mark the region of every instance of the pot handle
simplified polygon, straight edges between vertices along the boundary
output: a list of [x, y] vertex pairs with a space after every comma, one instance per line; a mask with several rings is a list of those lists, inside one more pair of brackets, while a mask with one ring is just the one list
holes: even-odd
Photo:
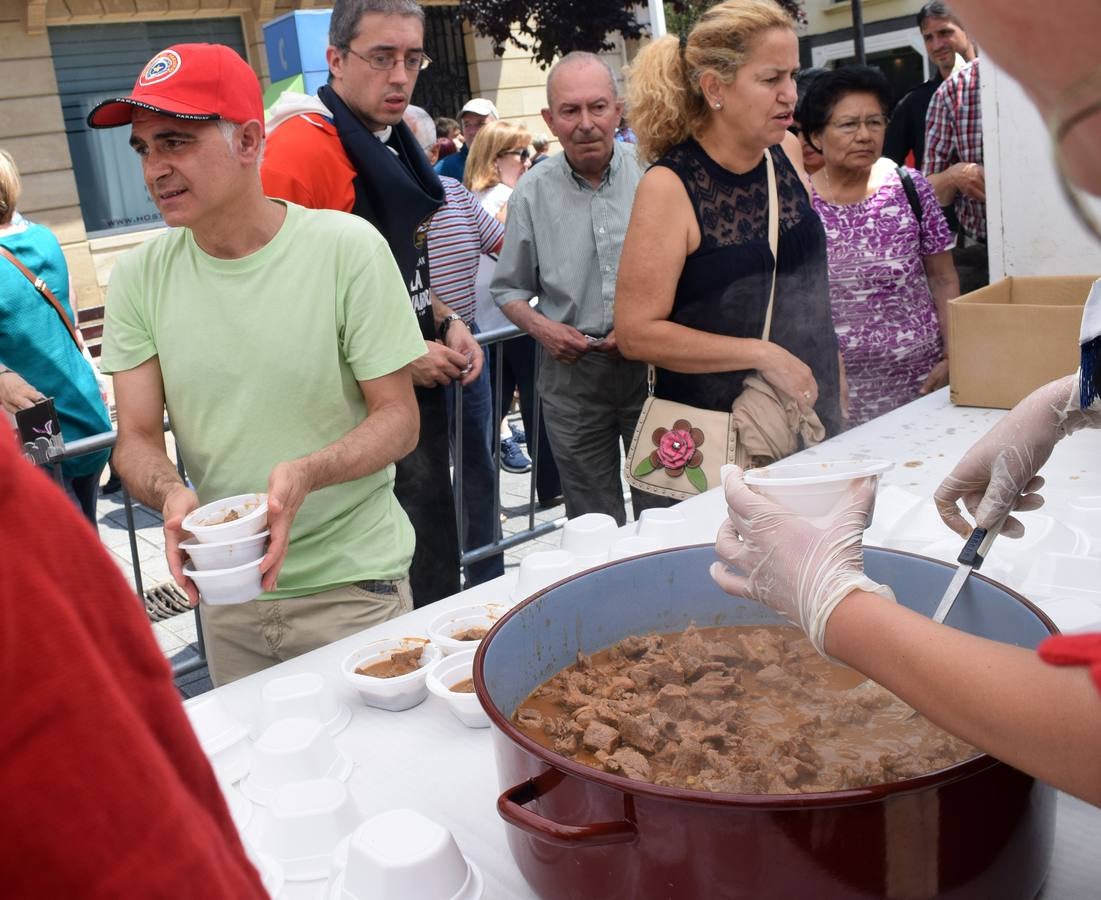
[[563, 779], [563, 775], [555, 770], [549, 770], [537, 777], [526, 781], [503, 792], [498, 799], [497, 808], [500, 816], [508, 823], [548, 843], [561, 847], [572, 848], [634, 842], [638, 836], [637, 827], [633, 822], [625, 820], [595, 823], [584, 825], [567, 825], [553, 821], [524, 807], [545, 794]]

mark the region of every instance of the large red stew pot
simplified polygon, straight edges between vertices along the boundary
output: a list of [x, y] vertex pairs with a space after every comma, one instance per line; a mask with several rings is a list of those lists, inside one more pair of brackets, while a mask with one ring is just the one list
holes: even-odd
[[[501, 619], [481, 645], [475, 661], [475, 690], [491, 719], [501, 793], [497, 806], [507, 825], [509, 847], [529, 884], [542, 898], [629, 898], [633, 900], [711, 898], [1000, 898], [1034, 898], [1043, 883], [1053, 849], [1055, 790], [987, 756], [980, 756], [945, 770], [897, 783], [850, 791], [786, 796], [703, 793], [641, 783], [575, 763], [533, 742], [510, 723], [512, 713], [533, 688], [576, 660], [577, 652], [593, 653], [631, 634], [680, 631], [692, 623], [703, 626], [775, 623], [779, 619], [757, 603], [724, 595], [708, 577], [712, 546], [676, 549], [620, 562], [574, 577], [536, 595]], [[953, 610], [949, 625], [1001, 641], [1032, 648], [1055, 628], [1043, 614], [1018, 595], [986, 579], [972, 575]], [[867, 549], [866, 566], [871, 578], [894, 585], [899, 600], [930, 616], [954, 570], [941, 562], [898, 552]]]

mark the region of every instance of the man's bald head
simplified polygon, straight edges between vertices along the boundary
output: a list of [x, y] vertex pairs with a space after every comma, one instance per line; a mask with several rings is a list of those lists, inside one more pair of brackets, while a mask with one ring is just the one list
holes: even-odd
[[585, 51], [573, 51], [562, 58], [552, 67], [548, 75], [546, 84], [548, 108], [554, 108], [553, 89], [557, 77], [563, 70], [577, 66], [592, 66], [599, 67], [607, 78], [611, 96], [614, 100], [618, 94], [618, 89], [614, 73], [607, 61], [595, 54]]

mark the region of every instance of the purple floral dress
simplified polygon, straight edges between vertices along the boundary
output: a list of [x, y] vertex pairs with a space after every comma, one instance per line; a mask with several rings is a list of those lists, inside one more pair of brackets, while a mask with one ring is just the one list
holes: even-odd
[[919, 172], [906, 168], [916, 188], [924, 216], [919, 226], [896, 170], [892, 171], [874, 194], [860, 203], [840, 206], [829, 203], [815, 191], [812, 202], [826, 230], [832, 317], [846, 367], [851, 426], [861, 424], [915, 399], [928, 374], [944, 354], [936, 311], [923, 265], [923, 258], [950, 249], [955, 242], [928, 182]]

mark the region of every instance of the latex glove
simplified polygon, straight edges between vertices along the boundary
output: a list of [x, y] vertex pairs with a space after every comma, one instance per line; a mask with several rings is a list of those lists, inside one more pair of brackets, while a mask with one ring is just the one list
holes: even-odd
[[864, 479], [834, 512], [814, 519], [805, 519], [745, 486], [739, 466], [724, 467], [724, 487], [730, 514], [719, 530], [715, 551], [722, 560], [739, 571], [732, 571], [721, 563], [712, 564], [711, 577], [728, 593], [757, 600], [777, 611], [803, 630], [819, 652], [825, 656], [824, 640], [827, 620], [840, 602], [855, 589], [877, 593], [891, 602], [896, 602], [892, 590], [869, 579], [863, 572], [862, 537], [875, 496], [874, 479]]
[[[972, 446], [934, 493], [934, 499], [942, 520], [963, 538], [971, 534], [971, 527], [961, 514], [958, 503], [961, 499], [979, 527], [990, 528], [1012, 510], [1035, 510], [1043, 504], [1043, 499], [1037, 492], [1044, 482], [1037, 474], [1049, 457], [1056, 443], [1065, 436], [1085, 427], [1101, 427], [1101, 410], [1093, 408], [1084, 411], [1079, 408], [1078, 378], [1077, 374], [1051, 382], [1036, 390], [1017, 405], [992, 429]], [[1002, 526], [1001, 534], [1017, 539], [1025, 533], [1023, 523], [1010, 516]]]

